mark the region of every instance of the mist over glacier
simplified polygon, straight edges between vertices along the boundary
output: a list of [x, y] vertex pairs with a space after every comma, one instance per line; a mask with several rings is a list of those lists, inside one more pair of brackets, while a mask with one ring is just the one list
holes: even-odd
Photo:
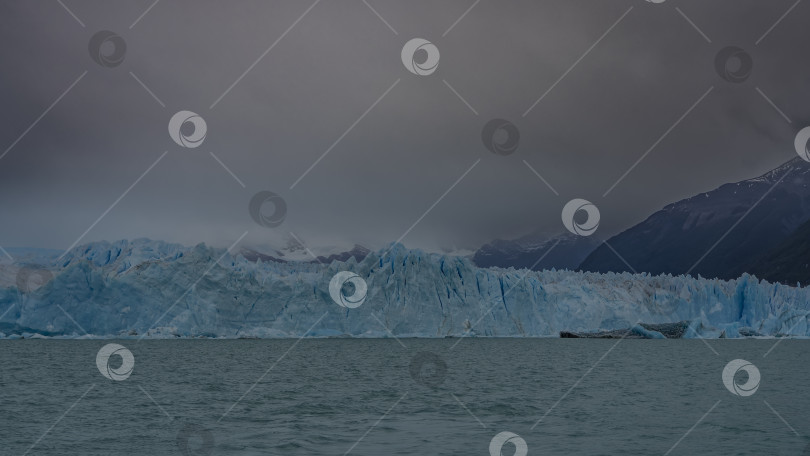
[[[593, 273], [558, 270], [535, 271], [476, 267], [469, 258], [410, 250], [399, 244], [368, 254], [363, 260], [333, 261], [329, 264], [299, 262], [249, 261], [241, 255], [201, 244], [191, 247], [142, 239], [133, 241], [99, 242], [77, 247], [60, 259], [37, 252], [22, 255], [18, 262], [0, 267], [0, 308], [7, 313], [0, 320], [0, 329], [5, 337], [24, 332], [67, 337], [106, 336], [145, 337], [297, 337], [301, 336], [408, 337], [482, 336], [509, 337], [557, 336], [560, 331], [589, 331], [627, 328], [639, 323], [691, 322], [687, 337], [739, 337], [739, 329], [768, 336], [782, 335], [809, 336], [810, 290], [769, 283], [747, 275], [731, 281], [680, 276], [621, 273]], [[361, 306], [352, 310], [338, 305], [329, 297], [329, 280], [339, 271], [354, 271], [368, 283], [368, 296]], [[54, 277], [35, 291], [20, 290], [15, 278], [35, 261], [47, 267]]]

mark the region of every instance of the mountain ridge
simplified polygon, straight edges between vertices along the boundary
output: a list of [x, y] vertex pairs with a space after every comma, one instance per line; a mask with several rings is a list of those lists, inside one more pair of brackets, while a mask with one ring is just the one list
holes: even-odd
[[509, 267], [533, 269], [537, 271], [547, 269], [574, 269], [599, 245], [597, 241], [590, 237], [579, 236], [571, 233], [553, 234], [538, 231], [512, 240], [503, 240], [497, 239], [480, 247], [475, 252], [472, 258], [476, 265], [480, 267]]
[[[751, 270], [760, 255], [774, 248], [810, 218], [810, 191], [806, 183], [806, 177], [810, 171], [810, 164], [797, 157], [757, 177], [738, 182], [724, 184], [712, 190], [667, 205], [641, 222], [608, 239], [608, 243], [636, 270], [657, 274], [663, 273], [700, 275], [704, 277], [731, 279]], [[629, 270], [628, 266], [608, 247], [603, 245], [594, 250], [580, 265], [580, 269], [596, 272], [616, 272]]]

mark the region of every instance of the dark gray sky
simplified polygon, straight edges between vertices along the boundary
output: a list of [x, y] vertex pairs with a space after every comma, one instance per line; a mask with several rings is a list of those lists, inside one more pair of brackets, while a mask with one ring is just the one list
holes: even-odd
[[[600, 239], [625, 229], [670, 202], [764, 172], [793, 157], [794, 133], [810, 123], [810, 4], [801, 3], [765, 35], [795, 0], [669, 0], [657, 5], [643, 0], [481, 0], [445, 34], [474, 2], [466, 0], [423, 1], [369, 0], [369, 4], [396, 30], [396, 34], [360, 0], [324, 0], [311, 9], [248, 73], [244, 72], [313, 4], [309, 1], [160, 1], [132, 27], [153, 0], [116, 2], [63, 0], [76, 19], [56, 1], [16, 1], [0, 3], [0, 154], [34, 124], [0, 161], [0, 245], [68, 248], [165, 152], [169, 152], [81, 240], [147, 237], [191, 244], [201, 241], [226, 246], [248, 230], [247, 244], [274, 243], [294, 233], [312, 246], [349, 241], [375, 247], [400, 238], [476, 161], [481, 160], [402, 240], [410, 247], [473, 247], [491, 239], [518, 236], [534, 230], [563, 231], [559, 211], [572, 198], [590, 199], [601, 211]], [[411, 74], [401, 63], [400, 50], [410, 38], [427, 38], [441, 51], [438, 69], [428, 77]], [[183, 109], [204, 117], [209, 133], [200, 148], [181, 148], [168, 136], [168, 119]], [[284, 223], [273, 230], [255, 224], [248, 213], [249, 198], [265, 189], [283, 196], [289, 209]], [[508, 119], [520, 130], [520, 148], [508, 157], [491, 154], [481, 142], [481, 129], [492, 118]], [[745, 49], [753, 58], [753, 73], [743, 84], [728, 83], [714, 71], [715, 54], [729, 44]], [[127, 43], [125, 61], [108, 69], [91, 60], [87, 42], [99, 30], [113, 30]], [[606, 196], [602, 195], [712, 86], [711, 92]], [[293, 189], [294, 182], [379, 99], [377, 103]], [[615, 23], [615, 27], [571, 70], [572, 65]], [[524, 159], [560, 194], [556, 196], [525, 164]], [[66, 93], [39, 122], [33, 123], [61, 94]], [[235, 179], [212, 157], [212, 152], [236, 175]], [[790, 123], [766, 101], [765, 95], [790, 119]], [[528, 108], [553, 86], [552, 90], [524, 116]], [[165, 106], [154, 99], [135, 77], [148, 87]]]

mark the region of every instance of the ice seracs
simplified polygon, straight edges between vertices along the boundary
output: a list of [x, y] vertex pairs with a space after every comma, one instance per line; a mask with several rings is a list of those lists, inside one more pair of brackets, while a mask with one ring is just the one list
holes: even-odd
[[[399, 243], [366, 255], [360, 262], [355, 258], [327, 263], [248, 260], [236, 251], [232, 254], [201, 244], [190, 248], [158, 241], [139, 240], [89, 244], [75, 249], [58, 261], [48, 264], [54, 279], [30, 293], [20, 293], [12, 282], [0, 287], [0, 308], [9, 310], [0, 322], [3, 334], [39, 333], [54, 336], [84, 337], [84, 331], [98, 336], [147, 337], [274, 337], [323, 336], [388, 337], [390, 332], [398, 336], [438, 337], [451, 336], [557, 337], [560, 331], [579, 332], [631, 328], [639, 321], [649, 324], [689, 321], [691, 326], [683, 337], [738, 337], [748, 334], [809, 336], [810, 290], [760, 281], [748, 275], [729, 281], [681, 276], [616, 273], [590, 273], [561, 270], [536, 271], [476, 267], [471, 259], [407, 249]], [[353, 309], [335, 306], [329, 294], [329, 281], [339, 271], [352, 271], [369, 285], [363, 306]]]

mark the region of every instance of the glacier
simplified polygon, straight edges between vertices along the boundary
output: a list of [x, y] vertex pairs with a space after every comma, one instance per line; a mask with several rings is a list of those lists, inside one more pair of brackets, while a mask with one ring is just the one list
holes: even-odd
[[[329, 263], [250, 261], [240, 254], [201, 244], [192, 247], [145, 239], [131, 241], [97, 242], [75, 248], [61, 257], [33, 250], [20, 253], [14, 262], [0, 265], [0, 338], [47, 337], [77, 338], [90, 337], [158, 338], [179, 337], [265, 338], [350, 336], [355, 337], [557, 337], [561, 331], [595, 331], [636, 327], [637, 323], [690, 322], [686, 337], [735, 338], [745, 335], [810, 337], [810, 289], [764, 282], [748, 274], [732, 281], [697, 277], [622, 273], [596, 273], [555, 270], [536, 271], [477, 267], [470, 258], [421, 251], [394, 244], [366, 256], [363, 260], [333, 261]], [[331, 278], [339, 271], [353, 271], [368, 283], [368, 295], [360, 308], [344, 308], [332, 301], [328, 289]], [[16, 278], [36, 265], [48, 269], [47, 283], [22, 289]]]

